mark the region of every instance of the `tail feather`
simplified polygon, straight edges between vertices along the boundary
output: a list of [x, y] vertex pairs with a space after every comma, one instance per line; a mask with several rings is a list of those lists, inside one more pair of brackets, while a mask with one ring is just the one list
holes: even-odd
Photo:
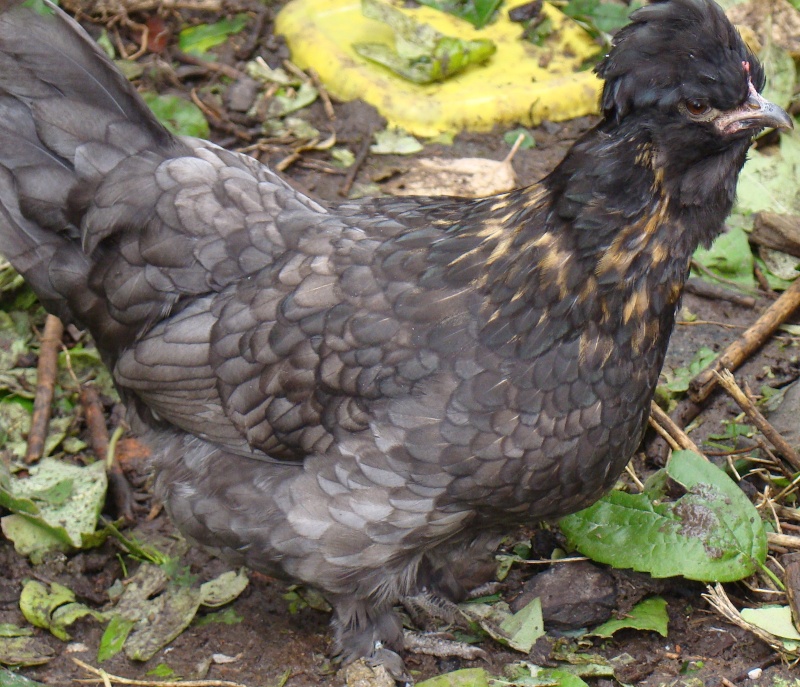
[[[143, 103], [129, 83], [97, 45], [76, 22], [46, 2], [41, 14], [27, 7], [23, 0], [0, 0], [0, 43], [4, 47], [0, 56], [0, 90], [25, 102], [45, 101], [49, 98], [55, 98], [61, 102], [58, 112], [63, 115], [63, 100], [71, 100], [77, 108], [82, 103], [89, 103], [108, 118], [133, 122], [150, 137], [149, 143], [159, 146], [170, 146], [172, 137]], [[103, 121], [95, 119], [79, 123], [89, 127]], [[132, 152], [132, 140], [119, 142]]]
[[106, 236], [102, 231], [90, 237], [83, 236], [85, 215], [98, 188], [112, 171], [132, 156], [143, 155], [152, 165], [187, 148], [159, 123], [132, 87], [90, 37], [72, 19], [45, 1], [42, 12], [33, 11], [23, 0], [0, 0], [0, 251], [27, 280], [47, 308], [67, 321], [76, 321], [90, 328], [102, 350], [112, 351], [134, 336], [141, 323], [110, 318], [106, 295], [91, 285], [98, 260], [89, 252]]

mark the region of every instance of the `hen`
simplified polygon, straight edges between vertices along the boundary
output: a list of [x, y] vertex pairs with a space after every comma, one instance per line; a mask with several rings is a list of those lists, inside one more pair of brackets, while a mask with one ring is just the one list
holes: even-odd
[[189, 537], [251, 568], [316, 586], [333, 605], [336, 648], [347, 659], [363, 656], [390, 663], [403, 642], [393, 605], [403, 597], [426, 594], [457, 600], [483, 574], [501, 534], [512, 525], [557, 517], [585, 507], [609, 489], [640, 442], [692, 252], [721, 231], [752, 136], [764, 127], [790, 127], [788, 114], [759, 96], [765, 72], [717, 5], [707, 0], [662, 0], [636, 12], [596, 71], [605, 81], [600, 122], [578, 140], [555, 170], [537, 185], [482, 200], [427, 198], [363, 199], [329, 207], [303, 196], [258, 162], [200, 140], [172, 136], [158, 123], [133, 89], [77, 24], [51, 5], [35, 12], [19, 0], [0, 2], [0, 248], [51, 311], [90, 330], [138, 429], [154, 447], [158, 491], [178, 527]]

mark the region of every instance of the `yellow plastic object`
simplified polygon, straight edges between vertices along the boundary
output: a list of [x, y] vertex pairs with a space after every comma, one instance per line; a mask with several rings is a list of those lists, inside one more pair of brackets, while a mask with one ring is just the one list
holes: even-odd
[[345, 102], [359, 97], [376, 107], [389, 122], [419, 136], [431, 136], [463, 129], [485, 131], [499, 123], [535, 125], [544, 120], [559, 121], [596, 112], [600, 83], [591, 71], [576, 71], [586, 59], [597, 53], [598, 47], [585, 31], [555, 8], [545, 3], [543, 8], [553, 25], [553, 31], [541, 48], [521, 39], [522, 26], [508, 20], [508, 10], [528, 0], [515, 0], [502, 4], [498, 20], [478, 32], [468, 22], [424, 6], [406, 11], [419, 21], [429, 24], [444, 34], [466, 39], [489, 38], [497, 45], [497, 51], [485, 65], [472, 66], [465, 72], [438, 84], [416, 85], [357, 55], [351, 47], [353, 43], [378, 41], [393, 45], [393, 36], [389, 26], [362, 16], [359, 0], [291, 0], [276, 17], [276, 32], [286, 37], [294, 62], [302, 68], [314, 68], [331, 95]]

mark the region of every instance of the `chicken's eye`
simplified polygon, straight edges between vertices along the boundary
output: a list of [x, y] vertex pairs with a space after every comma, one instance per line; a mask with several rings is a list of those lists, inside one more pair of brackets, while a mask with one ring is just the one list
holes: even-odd
[[686, 109], [691, 116], [701, 116], [708, 113], [711, 109], [709, 104], [706, 101], [697, 99], [690, 99], [685, 102]]

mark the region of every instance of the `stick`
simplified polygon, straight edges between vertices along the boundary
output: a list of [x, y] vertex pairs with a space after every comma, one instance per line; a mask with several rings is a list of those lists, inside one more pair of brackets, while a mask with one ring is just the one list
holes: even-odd
[[748, 416], [759, 430], [796, 470], [800, 470], [800, 456], [766, 419], [753, 403], [739, 387], [730, 371], [724, 370], [720, 372], [714, 372], [718, 382]]
[[373, 131], [372, 127], [369, 127], [365, 134], [358, 152], [353, 163], [348, 170], [344, 181], [341, 187], [338, 191], [339, 195], [346, 198], [349, 194], [358, 172], [363, 165], [369, 155], [370, 149], [372, 143]]
[[739, 305], [743, 307], [754, 308], [756, 304], [756, 299], [752, 296], [746, 296], [719, 285], [711, 284], [698, 278], [690, 278], [684, 285], [684, 291], [705, 298], [715, 300], [724, 300]]
[[800, 537], [792, 535], [781, 534], [772, 532], [768, 532], [766, 533], [768, 544], [776, 546], [784, 547], [788, 549], [800, 549]]
[[51, 412], [51, 407], [54, 391], [57, 369], [57, 358], [63, 332], [63, 326], [59, 318], [53, 315], [47, 315], [42, 336], [37, 371], [37, 385], [35, 395], [33, 413], [25, 458], [25, 463], [30, 464], [39, 460], [43, 454]]
[[790, 286], [758, 319], [740, 338], [732, 343], [714, 363], [696, 376], [690, 384], [689, 395], [695, 403], [702, 403], [714, 389], [718, 381], [714, 374], [723, 370], [735, 370], [768, 340], [777, 329], [800, 305], [800, 278], [797, 278]]
[[[705, 458], [705, 456], [699, 448], [679, 426], [653, 401], [651, 401], [651, 424], [654, 422], [663, 428], [675, 444], [680, 448], [690, 450]], [[663, 437], [670, 443], [669, 438]]]
[[81, 682], [105, 682], [105, 678], [117, 683], [125, 685], [134, 685], [140, 687], [173, 687], [178, 684], [182, 687], [247, 687], [241, 683], [223, 680], [188, 680], [177, 683], [173, 681], [143, 680], [131, 679], [118, 676], [108, 673], [104, 670], [96, 668], [88, 664], [77, 658], [72, 657], [73, 662], [88, 672], [99, 677], [92, 680], [78, 680]]
[[96, 389], [92, 386], [82, 386], [80, 392], [80, 399], [83, 409], [93, 451], [98, 459], [104, 461], [117, 513], [129, 522], [134, 522], [134, 498], [132, 490], [118, 462], [114, 458], [114, 453], [109, 450], [109, 438], [102, 406]]

